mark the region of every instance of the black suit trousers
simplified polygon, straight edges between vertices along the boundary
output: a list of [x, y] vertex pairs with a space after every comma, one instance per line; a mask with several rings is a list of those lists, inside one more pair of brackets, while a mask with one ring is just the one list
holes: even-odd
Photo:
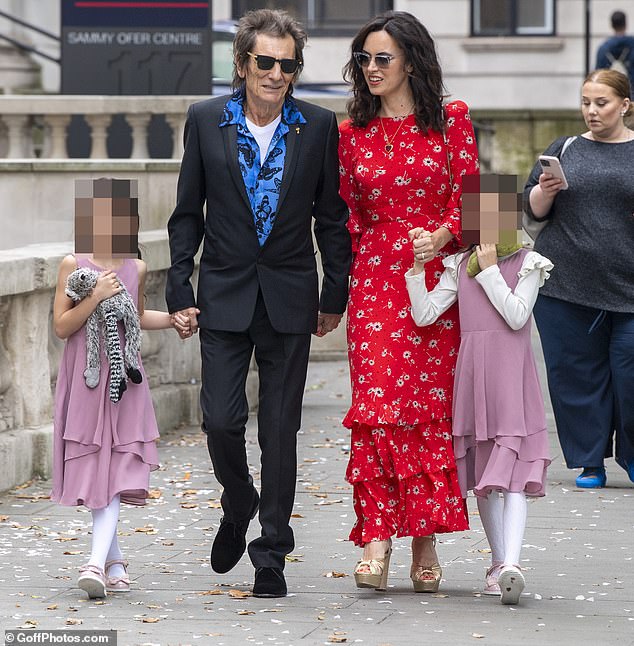
[[245, 433], [248, 416], [248, 406], [245, 389], [251, 357], [254, 351], [259, 374], [258, 440], [261, 452], [261, 484], [259, 518], [262, 530], [261, 535], [249, 544], [249, 555], [254, 566], [284, 568], [285, 556], [294, 549], [293, 533], [289, 523], [294, 501], [297, 469], [296, 436], [301, 424], [301, 413], [311, 339], [310, 334], [285, 334], [277, 332], [272, 326], [261, 294], [259, 294], [252, 322], [245, 332], [228, 332], [201, 328], [202, 378], [201, 403], [204, 430], [216, 478], [223, 487], [221, 502], [225, 518], [234, 522], [246, 520], [253, 505], [255, 490], [248, 468]]

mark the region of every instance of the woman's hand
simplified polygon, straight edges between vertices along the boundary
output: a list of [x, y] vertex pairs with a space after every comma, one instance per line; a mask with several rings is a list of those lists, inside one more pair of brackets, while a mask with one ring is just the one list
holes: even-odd
[[122, 291], [122, 287], [115, 272], [110, 270], [107, 270], [100, 273], [95, 286], [92, 291], [92, 295], [100, 302]]
[[487, 243], [476, 246], [476, 253], [479, 265], [482, 270], [497, 264], [497, 254], [496, 245], [492, 243]]
[[563, 183], [561, 179], [555, 177], [549, 173], [542, 173], [539, 177], [539, 183], [532, 188], [529, 194], [529, 200], [531, 209], [533, 214], [536, 219], [542, 219], [547, 216], [558, 193], [563, 188]]
[[563, 181], [559, 178], [555, 177], [550, 173], [542, 173], [539, 177], [539, 186], [543, 194], [546, 199], [553, 200], [559, 191], [563, 189]]

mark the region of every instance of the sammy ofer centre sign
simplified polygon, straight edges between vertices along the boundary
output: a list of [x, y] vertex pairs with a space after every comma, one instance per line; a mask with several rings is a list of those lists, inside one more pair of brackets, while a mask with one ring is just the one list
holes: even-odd
[[208, 94], [211, 90], [212, 75], [211, 58], [211, 1], [171, 0], [62, 0], [62, 94], [146, 95], [151, 94]]

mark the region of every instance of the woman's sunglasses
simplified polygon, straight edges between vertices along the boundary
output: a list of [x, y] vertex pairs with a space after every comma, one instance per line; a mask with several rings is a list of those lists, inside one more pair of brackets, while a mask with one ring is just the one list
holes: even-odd
[[282, 72], [286, 74], [294, 74], [302, 64], [298, 59], [277, 59], [273, 57], [264, 55], [257, 55], [251, 52], [246, 53], [254, 59], [259, 70], [266, 71], [270, 70], [274, 67], [275, 63], [279, 63]]
[[383, 69], [388, 68], [392, 60], [398, 57], [387, 54], [380, 54], [373, 56], [365, 52], [354, 52], [353, 55], [356, 62], [360, 67], [368, 67], [373, 57], [374, 59], [377, 67]]

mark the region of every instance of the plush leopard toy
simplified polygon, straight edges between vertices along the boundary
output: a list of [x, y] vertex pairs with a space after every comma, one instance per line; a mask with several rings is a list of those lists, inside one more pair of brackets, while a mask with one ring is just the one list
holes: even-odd
[[[133, 301], [125, 287], [121, 282], [121, 292], [101, 301], [86, 322], [87, 356], [86, 369], [84, 373], [86, 385], [90, 388], [96, 388], [100, 379], [100, 333], [105, 342], [105, 350], [109, 363], [109, 397], [112, 402], [117, 403], [126, 389], [126, 374], [134, 384], [142, 383], [142, 376], [139, 368], [138, 355], [141, 343], [141, 334], [138, 314]], [[89, 295], [96, 284], [99, 272], [86, 268], [78, 268], [68, 276], [65, 292], [76, 303]], [[125, 348], [122, 353], [117, 324], [121, 319], [125, 329]]]

